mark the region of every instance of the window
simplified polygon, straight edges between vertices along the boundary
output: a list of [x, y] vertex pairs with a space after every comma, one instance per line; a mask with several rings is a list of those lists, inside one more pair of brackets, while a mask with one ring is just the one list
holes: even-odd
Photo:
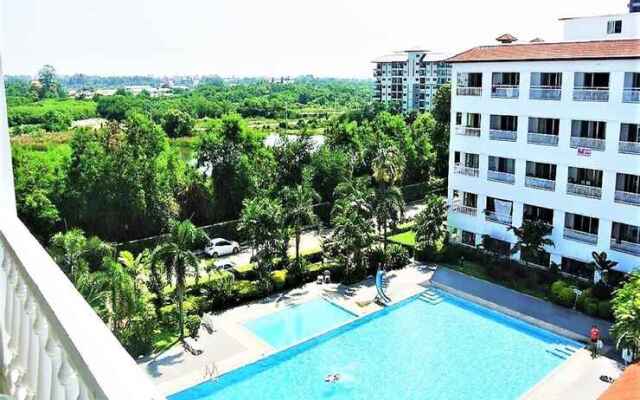
[[500, 157], [493, 156], [489, 156], [489, 170], [492, 171], [502, 172], [511, 174], [515, 174], [515, 159], [511, 159]]
[[490, 129], [494, 130], [509, 131], [517, 131], [518, 127], [518, 116], [502, 115], [491, 115], [490, 120]]
[[466, 231], [463, 230], [461, 240], [463, 244], [476, 247], [475, 246], [476, 242], [476, 237], [475, 233]]
[[544, 118], [539, 118], [529, 117], [529, 132], [534, 133], [552, 135], [558, 135], [559, 133], [560, 119]]
[[561, 266], [561, 271], [565, 273], [578, 276], [584, 278], [589, 279], [593, 279], [593, 270], [591, 266], [587, 263], [565, 257], [562, 257]]
[[553, 223], [553, 216], [554, 210], [546, 208], [527, 204], [524, 204], [523, 211], [523, 220], [530, 221], [541, 221], [545, 222], [550, 225], [554, 224]]
[[554, 164], [542, 163], [527, 161], [526, 166], [526, 176], [533, 177], [555, 181], [556, 177], [556, 165]]
[[622, 31], [622, 20], [614, 20], [612, 21], [608, 21], [607, 26], [607, 34], [620, 34]]

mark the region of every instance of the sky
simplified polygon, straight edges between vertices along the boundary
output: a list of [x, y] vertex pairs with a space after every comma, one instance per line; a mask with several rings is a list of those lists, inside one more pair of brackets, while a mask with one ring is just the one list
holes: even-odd
[[538, 0], [534, 2], [523, 0], [279, 0], [0, 0], [0, 45], [4, 73], [34, 75], [43, 64], [52, 64], [60, 74], [139, 75], [170, 76], [174, 75], [267, 76], [294, 76], [308, 74], [323, 77], [366, 78], [371, 76], [371, 59], [398, 50], [417, 47], [454, 53], [479, 45], [495, 43], [496, 36], [508, 32], [525, 41], [538, 36], [548, 41], [561, 40], [562, 26], [559, 17], [625, 13], [627, 0]]

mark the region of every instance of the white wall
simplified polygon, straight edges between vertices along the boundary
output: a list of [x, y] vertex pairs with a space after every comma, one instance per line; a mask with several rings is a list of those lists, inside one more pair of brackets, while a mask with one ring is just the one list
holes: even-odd
[[[640, 63], [633, 60], [606, 61], [475, 63], [454, 64], [452, 83], [452, 119], [456, 112], [482, 113], [481, 138], [456, 135], [453, 120], [450, 145], [449, 201], [454, 189], [478, 194], [478, 216], [474, 217], [450, 212], [449, 221], [450, 226], [474, 232], [478, 235], [489, 234], [496, 238], [515, 242], [513, 235], [507, 231], [505, 226], [486, 221], [482, 212], [485, 208], [487, 195], [514, 201], [513, 224], [519, 226], [522, 220], [523, 203], [554, 209], [554, 222], [553, 239], [557, 247], [548, 249], [557, 263], [562, 255], [580, 260], [587, 260], [595, 247], [562, 238], [565, 212], [580, 214], [600, 218], [600, 223], [597, 249], [607, 251], [612, 259], [620, 262], [620, 267], [626, 270], [640, 266], [640, 258], [609, 249], [612, 221], [640, 226], [640, 207], [614, 203], [615, 179], [617, 171], [640, 176], [640, 155], [618, 154], [620, 122], [640, 123], [640, 105], [622, 103], [624, 72], [640, 72]], [[573, 119], [607, 121], [605, 152], [592, 151], [592, 157], [579, 157], [576, 150], [568, 147]], [[573, 101], [573, 88], [574, 72], [610, 72], [610, 99], [608, 103], [580, 102]], [[567, 172], [569, 166], [603, 170], [602, 199], [596, 200], [566, 194]], [[530, 72], [563, 72], [563, 89], [561, 101], [529, 100]], [[552, 147], [527, 144], [528, 117], [560, 118], [560, 131], [558, 147]], [[557, 164], [556, 190], [552, 192], [529, 188], [524, 185], [526, 160]], [[518, 99], [491, 99], [491, 72], [520, 72], [520, 95]], [[519, 115], [517, 142], [509, 142], [489, 140], [490, 114]], [[487, 181], [488, 155], [516, 158], [515, 185]], [[483, 93], [482, 97], [456, 96], [457, 72], [483, 72]], [[454, 151], [480, 154], [479, 177], [469, 177], [453, 173]]]
[[[619, 15], [586, 17], [563, 20], [564, 28], [564, 33], [563, 37], [565, 41], [607, 40], [615, 40], [636, 38], [640, 38], [640, 13], [631, 13]], [[619, 34], [607, 34], [607, 23], [614, 20], [622, 20], [622, 32]]]
[[11, 163], [11, 155], [8, 126], [7, 121], [7, 115], [4, 80], [2, 70], [2, 58], [0, 54], [0, 214], [7, 213], [15, 214], [16, 212], [13, 173]]

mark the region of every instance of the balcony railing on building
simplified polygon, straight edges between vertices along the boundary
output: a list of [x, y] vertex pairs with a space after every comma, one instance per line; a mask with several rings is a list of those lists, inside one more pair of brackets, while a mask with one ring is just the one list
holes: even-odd
[[502, 183], [513, 184], [515, 183], [515, 175], [512, 173], [497, 171], [492, 170], [488, 170], [487, 174], [487, 178], [490, 180], [500, 182]]
[[573, 93], [573, 99], [576, 101], [599, 102], [609, 102], [609, 87], [575, 87]]
[[516, 141], [517, 139], [517, 131], [504, 130], [490, 129], [489, 132], [490, 140], [509, 141]]
[[640, 255], [640, 243], [635, 243], [616, 239], [612, 237], [610, 245], [611, 249], [635, 255], [637, 256]]
[[458, 86], [456, 90], [456, 94], [459, 96], [481, 96], [482, 94], [482, 87], [462, 87]]
[[473, 177], [478, 177], [479, 175], [479, 168], [469, 167], [462, 164], [455, 164], [454, 169], [454, 173]]
[[585, 243], [592, 244], [597, 244], [597, 235], [592, 233], [588, 232], [581, 231], [565, 227], [563, 236], [565, 239], [569, 239]]
[[619, 144], [619, 153], [628, 154], [640, 154], [640, 142], [636, 142], [620, 141]]
[[623, 92], [623, 102], [628, 103], [640, 103], [640, 88], [625, 88]]
[[6, 385], [3, 389], [17, 399], [49, 399], [72, 400], [117, 399], [139, 399], [144, 400], [163, 399], [145, 375], [46, 252], [17, 218], [4, 216], [0, 222], [0, 330], [2, 337], [0, 359]]
[[464, 136], [469, 136], [480, 137], [481, 129], [481, 128], [472, 127], [460, 126], [456, 126], [456, 134]]
[[512, 223], [512, 216], [510, 215], [504, 214], [500, 214], [493, 211], [486, 211], [485, 214], [485, 220], [505, 225], [511, 225]]
[[557, 146], [559, 137], [558, 135], [535, 133], [529, 132], [527, 136], [527, 141], [529, 144], [533, 144], [551, 146]]
[[452, 206], [452, 211], [455, 212], [472, 216], [476, 216], [477, 214], [477, 208], [475, 207], [467, 206], [460, 203], [454, 203]]
[[519, 86], [515, 85], [492, 85], [492, 98], [519, 98]]
[[615, 195], [615, 201], [621, 203], [633, 205], [640, 206], [640, 193], [635, 193], [618, 190], [616, 190]]
[[555, 191], [555, 181], [547, 179], [535, 177], [527, 176], [525, 178], [525, 186], [532, 188], [546, 190], [551, 191]]
[[584, 197], [592, 198], [596, 199], [600, 199], [602, 194], [602, 190], [600, 187], [571, 183], [567, 183], [567, 193]]
[[576, 148], [581, 147], [588, 148], [599, 151], [605, 151], [605, 140], [603, 139], [583, 137], [573, 136], [570, 139], [570, 148]]
[[553, 86], [530, 86], [530, 99], [535, 100], [560, 100], [562, 91], [561, 87]]

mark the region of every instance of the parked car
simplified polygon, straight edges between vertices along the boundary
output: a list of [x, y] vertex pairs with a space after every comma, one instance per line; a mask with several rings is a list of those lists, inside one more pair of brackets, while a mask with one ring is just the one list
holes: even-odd
[[220, 260], [215, 262], [215, 268], [219, 270], [230, 271], [234, 270], [236, 266], [236, 263], [232, 261], [228, 260]]
[[240, 249], [238, 242], [228, 240], [220, 238], [213, 238], [205, 248], [204, 251], [208, 256], [213, 257], [217, 257], [230, 254], [237, 254]]

